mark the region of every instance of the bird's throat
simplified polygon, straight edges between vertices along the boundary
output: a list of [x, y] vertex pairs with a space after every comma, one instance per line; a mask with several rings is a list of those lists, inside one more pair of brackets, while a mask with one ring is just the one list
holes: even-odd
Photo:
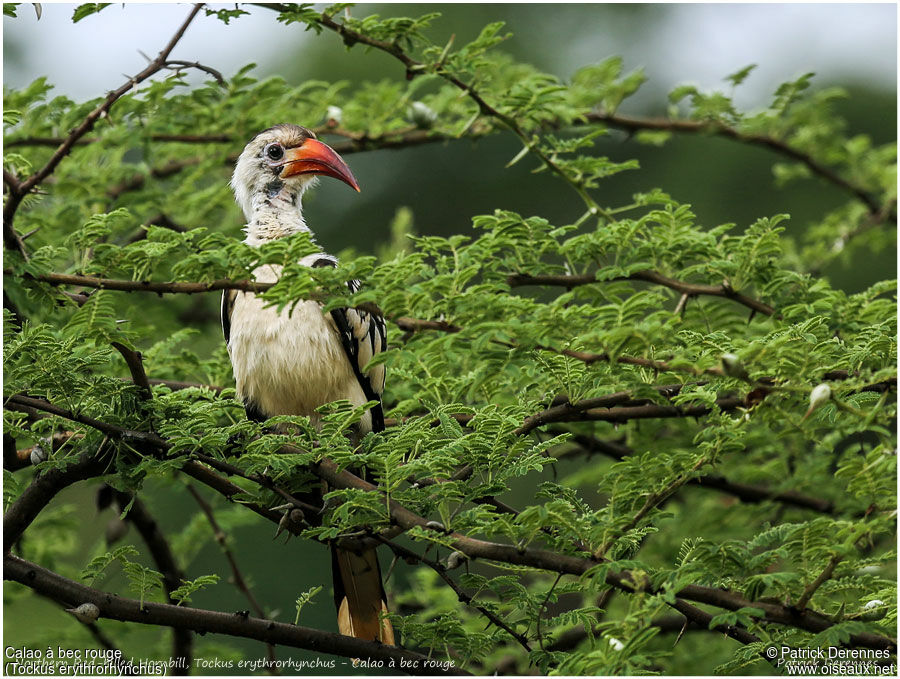
[[300, 199], [298, 192], [287, 187], [285, 183], [279, 179], [273, 179], [254, 197], [252, 215], [245, 230], [247, 234], [245, 241], [251, 245], [257, 245], [302, 231], [309, 231], [302, 215]]
[[[279, 179], [274, 179], [265, 186], [266, 194], [270, 200], [278, 197], [284, 191], [285, 183]], [[296, 195], [292, 195], [292, 200], [296, 199]]]

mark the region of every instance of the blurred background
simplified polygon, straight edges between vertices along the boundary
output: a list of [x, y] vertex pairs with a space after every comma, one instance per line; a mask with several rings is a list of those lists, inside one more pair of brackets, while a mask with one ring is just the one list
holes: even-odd
[[[840, 85], [851, 95], [839, 104], [850, 134], [869, 134], [877, 145], [897, 139], [897, 9], [894, 4], [451, 4], [361, 5], [349, 10], [356, 16], [442, 14], [427, 35], [440, 44], [455, 35], [457, 47], [475, 38], [487, 22], [502, 20], [513, 36], [498, 48], [564, 80], [582, 66], [621, 54], [626, 72], [641, 67], [649, 80], [620, 112], [648, 116], [666, 114], [667, 93], [677, 84], [692, 83], [706, 89], [729, 88], [722, 78], [752, 63], [759, 65], [735, 96], [738, 106], [749, 111], [767, 106], [777, 85], [812, 70], [814, 89]], [[561, 226], [582, 213], [568, 188], [532, 174], [533, 160], [502, 169], [521, 147], [511, 135], [497, 135], [474, 143], [468, 141], [354, 155], [349, 161], [364, 190], [358, 197], [337, 182], [322, 182], [306, 205], [307, 220], [329, 251], [374, 252], [389, 236], [389, 224], [400, 207], [410, 208], [417, 234], [469, 233], [472, 217], [499, 208], [543, 216]], [[597, 195], [602, 205], [625, 204], [633, 193], [658, 187], [693, 207], [703, 228], [734, 221], [740, 231], [761, 216], [790, 213], [789, 234], [799, 237], [810, 224], [847, 197], [815, 178], [776, 188], [771, 167], [782, 159], [764, 150], [701, 136], [675, 137], [662, 148], [642, 146], [615, 132], [599, 142], [599, 152], [618, 162], [637, 157], [643, 169], [606, 179]], [[46, 75], [56, 91], [78, 101], [99, 97], [145, 66], [144, 54], [155, 56], [187, 14], [187, 4], [117, 4], [72, 25], [73, 4], [43, 4], [40, 20], [30, 5], [20, 5], [17, 18], [3, 17], [4, 87], [19, 87]], [[194, 23], [171, 57], [202, 62], [229, 77], [249, 62], [257, 63], [256, 78], [279, 74], [293, 85], [311, 79], [356, 83], [384, 78], [401, 81], [405, 75], [397, 60], [378, 52], [347, 51], [338, 38], [276, 23], [270, 10], [247, 6], [250, 15], [234, 19], [229, 27], [209, 16]], [[327, 550], [305, 541], [273, 546], [270, 530], [236, 507], [219, 516], [259, 600], [281, 620], [294, 620], [293, 599], [328, 569]], [[4, 627], [7, 645], [34, 638], [34, 629], [44, 629], [49, 643], [63, 614], [50, 602], [23, 605], [8, 601]], [[837, 286], [852, 292], [896, 274], [895, 252], [834, 263], [824, 274]], [[83, 523], [61, 528], [61, 539], [82, 541], [85, 556], [101, 551], [103, 526], [115, 518], [110, 509], [95, 517], [91, 488], [80, 486], [64, 492], [55, 504], [79, 504], [92, 514]], [[133, 652], [168, 654], [169, 637], [106, 622], [104, 628]], [[237, 591], [224, 582], [195, 598], [195, 604], [227, 611], [248, 608]], [[165, 532], [183, 530], [183, 511], [196, 511], [186, 494], [184, 507], [155, 504], [152, 482], [147, 498]], [[331, 597], [325, 590], [302, 613], [300, 623], [335, 629]], [[227, 657], [230, 648], [243, 648], [249, 657], [263, 657], [261, 645], [208, 637], [198, 641], [206, 657]], [[187, 567], [188, 576], [227, 571], [217, 546], [210, 541]], [[101, 586], [126, 593], [121, 575]], [[287, 649], [278, 649], [279, 657], [310, 657]], [[231, 227], [236, 237], [242, 223], [236, 209]], [[133, 530], [124, 539], [141, 545]], [[27, 611], [27, 634], [20, 624]], [[309, 126], [322, 121], [294, 121]]]

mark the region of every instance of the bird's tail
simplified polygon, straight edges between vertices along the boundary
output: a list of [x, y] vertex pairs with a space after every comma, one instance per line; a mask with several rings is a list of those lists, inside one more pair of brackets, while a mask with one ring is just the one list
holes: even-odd
[[338, 611], [338, 626], [341, 634], [367, 640], [376, 640], [388, 645], [395, 645], [394, 631], [390, 621], [381, 615], [388, 611], [380, 570], [375, 550], [367, 550], [359, 553], [337, 548], [332, 546], [332, 563], [336, 606]]

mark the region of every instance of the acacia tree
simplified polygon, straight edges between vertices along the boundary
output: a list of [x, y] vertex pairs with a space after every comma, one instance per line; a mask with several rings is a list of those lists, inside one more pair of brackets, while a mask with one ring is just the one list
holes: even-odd
[[[256, 80], [248, 67], [227, 79], [211, 66], [172, 57], [191, 22], [237, 19], [249, 9], [210, 10], [197, 5], [148, 67], [99, 99], [81, 103], [50, 95], [46, 79], [4, 93], [4, 579], [17, 617], [46, 596], [78, 614], [58, 613], [25, 639], [34, 647], [50, 639], [160, 660], [176, 659], [174, 670], [217, 671], [197, 664], [196, 632], [259, 640], [270, 660], [292, 657], [286, 647], [364, 660], [396, 672], [619, 674], [775, 670], [768, 647], [868, 649], [895, 655], [895, 283], [887, 279], [851, 295], [816, 274], [833, 258], [892, 247], [896, 212], [894, 144], [876, 148], [863, 136], [848, 138], [830, 106], [835, 90], [811, 91], [809, 75], [780, 86], [765, 111], [740, 113], [726, 94], [683, 87], [671, 93], [668, 118], [630, 117], [616, 111], [644, 80], [614, 59], [581, 69], [565, 82], [498, 53], [502, 24], [491, 24], [464, 46], [432, 44], [424, 34], [435, 17], [355, 18], [343, 8], [269, 4], [251, 10], [345, 44], [356, 54], [375, 49], [396, 58], [398, 79], [343, 90], [323, 81], [292, 87], [279, 78]], [[506, 134], [521, 140], [520, 161], [544, 172], [546, 191], [571, 192], [571, 222], [560, 224], [498, 208], [447, 238], [404, 233], [380, 256], [349, 256], [335, 270], [296, 265], [317, 247], [303, 233], [253, 250], [237, 238], [239, 218], [226, 180], [237, 152], [256, 131], [283, 120], [313, 125], [342, 155]], [[219, 290], [253, 290], [280, 308], [302, 299], [381, 310], [389, 323], [389, 350], [375, 359], [387, 364], [386, 428], [355, 446], [344, 433], [364, 412], [339, 402], [325, 407], [321, 432], [295, 416], [293, 434], [248, 421], [234, 395], [229, 361], [215, 325]], [[770, 150], [782, 179], [810, 179], [846, 200], [796, 240], [783, 234], [784, 215], [762, 215], [754, 224], [709, 226], [659, 188], [607, 205], [596, 197], [603, 178], [636, 166], [597, 155], [595, 141], [609, 130], [624, 130], [657, 145], [673, 135], [712, 135]], [[393, 561], [388, 587], [402, 650], [297, 624], [302, 610], [331, 579], [324, 570], [285, 601], [259, 603], [240, 551], [222, 526], [246, 521], [296, 535], [311, 552], [330, 542], [376, 545]], [[74, 485], [97, 488], [100, 507], [113, 504], [142, 540], [106, 547], [97, 529], [87, 555], [67, 535], [72, 518], [94, 510], [57, 504], [57, 494]], [[172, 646], [132, 647], [112, 620], [172, 629]], [[253, 609], [240, 613], [201, 606], [231, 578]], [[199, 572], [191, 564], [203, 539], [219, 541], [225, 556], [217, 572]], [[174, 534], [165, 535], [153, 514], [187, 498], [193, 507]], [[275, 285], [254, 284], [250, 272], [262, 262], [284, 265], [284, 277]], [[309, 506], [296, 495], [326, 482], [324, 506]], [[132, 592], [118, 597], [103, 582], [124, 574]], [[208, 83], [189, 88], [182, 78], [192, 68], [209, 74]], [[285, 545], [272, 542], [266, 559], [287, 559]], [[75, 21], [103, 8], [93, 3], [76, 9]], [[349, 296], [344, 281], [365, 280], [362, 291]], [[739, 86], [750, 68], [727, 79]]]

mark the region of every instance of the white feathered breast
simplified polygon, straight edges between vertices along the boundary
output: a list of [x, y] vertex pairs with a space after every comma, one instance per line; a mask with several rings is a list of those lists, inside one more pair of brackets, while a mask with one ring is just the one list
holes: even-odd
[[[320, 304], [313, 301], [302, 301], [279, 312], [274, 306], [267, 307], [255, 294], [238, 292], [235, 298], [230, 320], [230, 337], [228, 343], [239, 399], [252, 403], [267, 416], [284, 415], [307, 415], [316, 425], [321, 417], [314, 410], [325, 403], [342, 399], [359, 406], [367, 400], [345, 353], [331, 314], [323, 314]], [[255, 270], [254, 277], [257, 282], [277, 282], [281, 267], [266, 265]], [[364, 431], [371, 429], [371, 418], [367, 412], [361, 424]], [[309, 266], [317, 256], [313, 255], [300, 262]], [[360, 357], [362, 366], [371, 359], [372, 353]]]

